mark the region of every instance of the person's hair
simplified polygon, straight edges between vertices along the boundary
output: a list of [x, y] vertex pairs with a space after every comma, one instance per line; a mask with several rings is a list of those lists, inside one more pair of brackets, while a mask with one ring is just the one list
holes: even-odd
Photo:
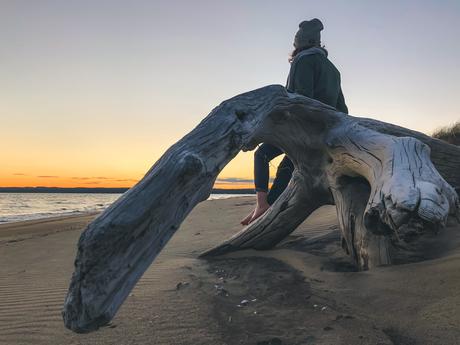
[[296, 55], [300, 53], [300, 52], [310, 48], [315, 47], [322, 49], [326, 52], [326, 55], [328, 52], [323, 44], [323, 46], [322, 46], [319, 44], [312, 44], [314, 45], [310, 45], [300, 48], [295, 48], [289, 55], [288, 61], [291, 63], [294, 59]]

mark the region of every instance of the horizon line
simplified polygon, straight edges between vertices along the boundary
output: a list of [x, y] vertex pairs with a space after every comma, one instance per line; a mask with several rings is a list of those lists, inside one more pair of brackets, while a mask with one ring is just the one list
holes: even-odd
[[[107, 191], [118, 192], [122, 193], [132, 188], [133, 187], [54, 187], [38, 186], [33, 187], [0, 187], [0, 192], [6, 192], [4, 193], [20, 191], [26, 192], [42, 191], [102, 191], [100, 192]], [[212, 188], [210, 192], [217, 191], [243, 191], [247, 192], [254, 193], [254, 188]]]

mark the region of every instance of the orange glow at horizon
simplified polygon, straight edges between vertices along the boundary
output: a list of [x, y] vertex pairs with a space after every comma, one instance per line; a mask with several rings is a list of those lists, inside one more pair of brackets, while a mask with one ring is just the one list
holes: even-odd
[[[137, 179], [121, 178], [99, 177], [59, 177], [50, 175], [36, 176], [29, 176], [22, 174], [16, 174], [16, 175], [1, 179], [0, 187], [47, 187], [70, 188], [130, 188], [136, 184], [139, 180]], [[255, 184], [248, 182], [224, 182], [217, 180], [213, 187], [217, 189], [253, 189]]]
[[[70, 156], [60, 151], [59, 147], [54, 148], [54, 154], [50, 154], [51, 146], [40, 155], [39, 151], [30, 150], [27, 155], [29, 159], [25, 161], [10, 153], [0, 153], [0, 159], [11, 162], [10, 166], [0, 168], [0, 187], [47, 187], [70, 188], [130, 188], [141, 180], [152, 164], [162, 155], [160, 151], [153, 157], [144, 147], [140, 147], [132, 153], [113, 141], [112, 145], [113, 153], [106, 150], [86, 148]], [[215, 182], [214, 188], [221, 189], [254, 189], [254, 184], [252, 178], [254, 152], [240, 152], [221, 172]], [[277, 166], [281, 160], [281, 156], [274, 159], [270, 164], [270, 176], [274, 176]], [[156, 150], [166, 150], [167, 147], [161, 147]]]
[[17, 175], [0, 179], [0, 187], [48, 187], [71, 188], [96, 188], [100, 187], [103, 188], [128, 188], [133, 186], [139, 180], [127, 178], [92, 177], [60, 177], [51, 175], [29, 176], [22, 174], [17, 174]]

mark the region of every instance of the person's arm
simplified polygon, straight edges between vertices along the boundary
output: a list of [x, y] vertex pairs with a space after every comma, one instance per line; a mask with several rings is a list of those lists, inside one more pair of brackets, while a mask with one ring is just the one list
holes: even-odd
[[294, 73], [293, 78], [293, 91], [300, 94], [313, 99], [314, 93], [314, 62], [313, 55], [308, 55], [301, 58], [296, 64]]
[[336, 109], [340, 111], [341, 112], [348, 114], [348, 108], [345, 102], [343, 93], [341, 87], [339, 90], [339, 93], [337, 101]]

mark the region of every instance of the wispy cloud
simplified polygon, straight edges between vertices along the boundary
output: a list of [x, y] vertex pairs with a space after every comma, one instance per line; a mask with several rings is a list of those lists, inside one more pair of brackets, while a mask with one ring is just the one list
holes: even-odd
[[59, 176], [49, 175], [41, 175], [36, 177], [40, 178], [59, 178]]
[[[71, 179], [80, 181], [85, 184], [100, 184], [102, 180], [103, 181], [123, 182], [137, 182], [140, 180], [136, 179], [118, 179], [111, 177], [100, 176], [94, 177], [77, 177], [73, 176], [75, 177], [71, 177]], [[83, 182], [84, 181], [90, 181], [88, 182]]]
[[231, 178], [220, 178], [215, 181], [218, 183], [253, 183], [253, 179], [246, 179], [230, 177]]
[[[231, 177], [229, 178], [220, 178], [216, 180], [216, 183], [223, 184], [232, 184], [236, 183], [240, 184], [247, 183], [254, 183], [254, 180], [252, 179], [248, 179]], [[274, 178], [270, 178], [269, 182], [273, 182]]]
[[116, 178], [102, 176], [99, 176], [95, 177], [71, 177], [72, 179], [79, 180], [112, 180], [119, 181], [114, 179]]
[[12, 175], [17, 176], [28, 176], [26, 174], [22, 173], [15, 173]]

